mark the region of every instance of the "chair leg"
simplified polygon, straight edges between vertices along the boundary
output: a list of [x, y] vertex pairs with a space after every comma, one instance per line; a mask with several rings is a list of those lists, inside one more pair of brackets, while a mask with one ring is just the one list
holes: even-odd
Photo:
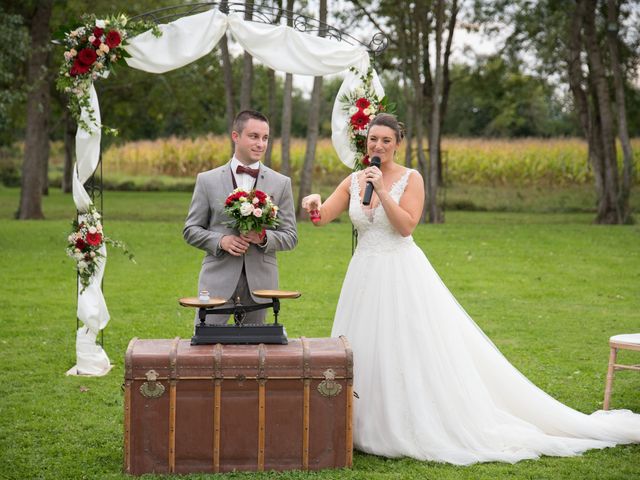
[[614, 366], [616, 361], [617, 353], [617, 348], [611, 347], [608, 367], [606, 380], [604, 401], [603, 410], [609, 410], [611, 397], [613, 380], [615, 371]]

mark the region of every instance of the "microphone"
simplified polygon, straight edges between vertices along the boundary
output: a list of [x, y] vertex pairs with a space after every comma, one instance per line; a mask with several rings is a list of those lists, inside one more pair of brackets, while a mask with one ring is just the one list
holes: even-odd
[[[371, 199], [374, 188], [372, 182], [367, 182], [362, 202], [363, 205], [367, 206], [371, 203]], [[370, 166], [380, 167], [381, 163], [380, 157], [375, 156], [371, 158]]]

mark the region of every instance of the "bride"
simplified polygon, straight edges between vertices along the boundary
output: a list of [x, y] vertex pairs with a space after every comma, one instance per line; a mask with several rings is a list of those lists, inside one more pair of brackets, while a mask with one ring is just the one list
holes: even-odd
[[[541, 456], [573, 456], [590, 449], [640, 441], [640, 416], [627, 410], [601, 411], [586, 415], [558, 402], [533, 384], [506, 359], [457, 302], [411, 237], [423, 210], [424, 192], [422, 175], [393, 162], [403, 135], [401, 126], [393, 115], [380, 114], [370, 123], [367, 140], [367, 155], [381, 157], [381, 168], [371, 167], [348, 176], [323, 204], [318, 193], [305, 197], [301, 206], [317, 218], [317, 225], [327, 224], [348, 208], [350, 217], [358, 232], [358, 244], [345, 277], [335, 316], [332, 336], [345, 335], [353, 346], [355, 367], [354, 389], [359, 395], [354, 408], [354, 447], [363, 452], [388, 457], [407, 457], [462, 465], [492, 461], [516, 462]], [[372, 183], [375, 192], [369, 207], [363, 207], [361, 200], [367, 181]], [[362, 279], [380, 279], [378, 289]]]

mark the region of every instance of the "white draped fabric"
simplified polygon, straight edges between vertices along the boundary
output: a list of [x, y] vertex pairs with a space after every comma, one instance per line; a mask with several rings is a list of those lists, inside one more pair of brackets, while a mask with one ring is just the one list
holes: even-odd
[[[364, 74], [370, 66], [369, 55], [365, 48], [296, 31], [290, 27], [264, 24], [245, 20], [237, 13], [224, 14], [215, 8], [206, 12], [182, 18], [159, 27], [162, 33], [161, 37], [155, 37], [150, 30], [131, 39], [125, 49], [132, 57], [125, 59], [130, 67], [153, 73], [162, 73], [182, 67], [210, 53], [224, 34], [229, 31], [242, 47], [263, 64], [277, 71], [301, 75], [320, 76], [348, 71], [335, 101], [332, 116], [332, 140], [337, 153], [343, 163], [350, 167], [354, 164], [354, 152], [350, 145], [347, 130], [348, 117], [339, 101], [341, 95], [362, 85], [359, 76], [347, 70], [352, 66]], [[102, 348], [95, 346], [95, 336], [109, 322], [109, 314], [100, 288], [100, 284], [104, 271], [105, 258], [90, 285], [78, 298], [78, 317], [85, 326], [78, 331], [77, 350], [77, 373], [99, 375], [110, 363]], [[97, 122], [89, 122], [87, 111], [81, 112], [89, 127], [89, 131], [79, 128], [76, 137], [76, 151], [77, 161], [73, 183], [73, 194], [77, 209], [81, 213], [87, 212], [92, 202], [82, 185], [96, 169], [100, 155], [100, 112], [98, 99], [95, 89], [91, 85], [90, 104]], [[378, 95], [383, 96], [382, 87], [374, 71], [374, 86]]]

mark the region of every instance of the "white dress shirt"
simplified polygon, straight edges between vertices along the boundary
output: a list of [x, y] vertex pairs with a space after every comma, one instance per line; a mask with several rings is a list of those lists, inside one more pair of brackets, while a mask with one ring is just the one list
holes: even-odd
[[259, 169], [260, 165], [260, 162], [256, 162], [250, 165], [245, 165], [240, 162], [234, 155], [231, 161], [231, 166], [232, 172], [236, 181], [237, 187], [247, 191], [249, 191], [253, 189], [256, 181], [257, 180], [250, 175], [245, 173], [236, 173], [237, 166], [240, 165], [250, 168], [255, 169]]

